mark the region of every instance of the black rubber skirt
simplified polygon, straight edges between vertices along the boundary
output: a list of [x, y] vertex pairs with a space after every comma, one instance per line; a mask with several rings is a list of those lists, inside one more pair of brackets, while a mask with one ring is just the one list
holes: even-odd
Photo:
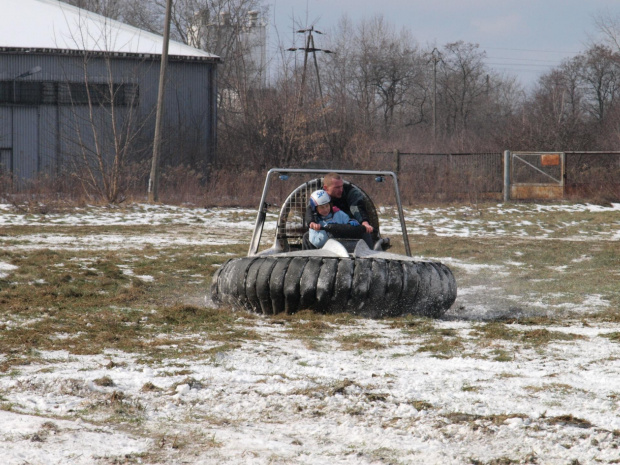
[[223, 264], [214, 275], [211, 287], [211, 298], [217, 304], [225, 304], [270, 316], [282, 312], [290, 314], [306, 309], [327, 314], [345, 312], [369, 318], [393, 317], [411, 314], [439, 318], [455, 302], [457, 291], [456, 281], [450, 269], [441, 263], [376, 258], [294, 257], [259, 257], [234, 258]]

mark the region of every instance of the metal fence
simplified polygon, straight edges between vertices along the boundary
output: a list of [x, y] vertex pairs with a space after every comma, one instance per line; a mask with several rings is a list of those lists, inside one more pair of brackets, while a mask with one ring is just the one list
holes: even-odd
[[503, 184], [503, 154], [499, 152], [475, 153], [443, 153], [439, 154], [419, 153], [395, 152], [373, 152], [373, 168], [392, 169], [398, 174], [404, 201], [409, 203], [422, 199], [435, 199], [440, 200], [469, 198], [473, 197], [498, 199], [502, 198]]
[[[418, 200], [483, 199], [502, 199], [504, 187], [504, 157], [502, 152], [466, 153], [411, 153], [395, 151], [391, 152], [371, 152], [372, 169], [391, 169], [398, 174], [404, 201], [410, 203]], [[542, 173], [551, 170], [549, 174], [563, 177], [563, 197], [620, 199], [620, 152], [555, 152], [562, 155], [563, 173], [556, 164], [547, 163], [547, 153], [540, 152], [537, 158], [531, 156], [530, 165], [539, 166], [540, 171], [531, 171], [536, 175], [529, 181], [535, 183], [548, 178]], [[515, 182], [522, 182], [525, 174], [521, 171], [513, 173]], [[532, 198], [537, 198], [534, 191]]]
[[566, 165], [565, 168], [565, 194], [572, 196], [591, 197], [602, 196], [611, 199], [620, 200], [620, 152], [565, 152]]

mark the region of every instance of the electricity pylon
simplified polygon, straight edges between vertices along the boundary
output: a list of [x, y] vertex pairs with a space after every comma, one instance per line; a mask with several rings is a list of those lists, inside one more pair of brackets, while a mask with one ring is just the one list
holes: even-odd
[[331, 50], [316, 48], [314, 41], [313, 33], [322, 34], [322, 32], [315, 29], [313, 25], [311, 27], [295, 31], [305, 35], [305, 47], [293, 47], [288, 49], [288, 51], [304, 51], [304, 60], [301, 83], [299, 91], [298, 102], [298, 107], [303, 107], [308, 63], [308, 55], [312, 54], [316, 76], [318, 90], [322, 109], [322, 113], [326, 136], [327, 138], [328, 127], [325, 104], [322, 91], [318, 64], [316, 56], [317, 51], [329, 54], [334, 53]]
[[308, 55], [312, 54], [316, 74], [317, 84], [321, 101], [323, 100], [322, 88], [321, 87], [318, 64], [316, 56], [316, 52], [321, 52], [329, 54], [333, 53], [332, 51], [325, 49], [320, 49], [315, 47], [314, 38], [313, 33], [322, 34], [322, 32], [314, 29], [314, 25], [309, 28], [301, 29], [295, 32], [300, 33], [307, 34], [305, 41], [305, 47], [301, 47], [297, 48], [293, 47], [288, 49], [288, 51], [304, 51], [304, 62], [298, 103], [299, 107], [303, 106], [303, 98], [305, 87], [308, 63]]

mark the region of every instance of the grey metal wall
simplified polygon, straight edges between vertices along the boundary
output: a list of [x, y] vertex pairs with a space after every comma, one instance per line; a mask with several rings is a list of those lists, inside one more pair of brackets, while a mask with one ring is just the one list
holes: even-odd
[[[87, 105], [65, 105], [0, 103], [0, 170], [12, 169], [14, 178], [31, 179], [41, 175], [56, 177], [71, 169], [73, 161], [96, 150], [95, 138], [100, 149], [110, 142], [112, 110], [105, 106], [94, 106], [91, 113]], [[132, 121], [132, 156], [138, 158], [151, 152], [154, 127], [160, 65], [159, 57], [117, 56], [91, 56], [85, 61], [83, 55], [76, 53], [38, 52], [0, 49], [0, 81], [10, 81], [35, 67], [40, 67], [41, 71], [18, 81], [68, 82], [83, 83], [87, 75], [89, 83], [138, 85], [139, 91], [138, 105], [118, 107], [114, 112], [117, 130], [126, 122]], [[167, 76], [162, 160], [169, 163], [206, 164], [215, 158], [217, 109], [216, 102], [216, 59], [202, 59], [170, 57]]]

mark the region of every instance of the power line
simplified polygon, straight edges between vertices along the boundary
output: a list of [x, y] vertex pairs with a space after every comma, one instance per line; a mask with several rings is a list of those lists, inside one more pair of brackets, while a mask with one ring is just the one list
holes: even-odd
[[534, 64], [522, 63], [500, 63], [486, 62], [487, 65], [492, 66], [501, 66], [518, 67], [541, 68], [548, 68], [557, 66], [561, 63], [555, 64], [549, 63], [545, 65], [546, 64], [538, 64], [532, 63]]
[[487, 59], [500, 60], [510, 60], [528, 62], [538, 62], [549, 63], [553, 63], [552, 61], [545, 59], [524, 58], [504, 57], [498, 57], [488, 56]]
[[561, 65], [566, 58], [577, 56], [581, 52], [574, 52], [559, 50], [531, 49], [519, 48], [494, 47], [480, 47], [485, 51], [496, 51], [544, 54], [553, 54], [557, 57], [541, 58], [513, 57], [499, 56], [488, 56], [485, 60], [485, 64], [499, 70], [521, 73], [537, 73], [555, 68]]
[[557, 50], [552, 50], [530, 49], [509, 48], [487, 47], [481, 47], [482, 49], [487, 50], [493, 50], [516, 51], [526, 52], [543, 53], [555, 53], [573, 55], [577, 55], [582, 52], [561, 51]]

